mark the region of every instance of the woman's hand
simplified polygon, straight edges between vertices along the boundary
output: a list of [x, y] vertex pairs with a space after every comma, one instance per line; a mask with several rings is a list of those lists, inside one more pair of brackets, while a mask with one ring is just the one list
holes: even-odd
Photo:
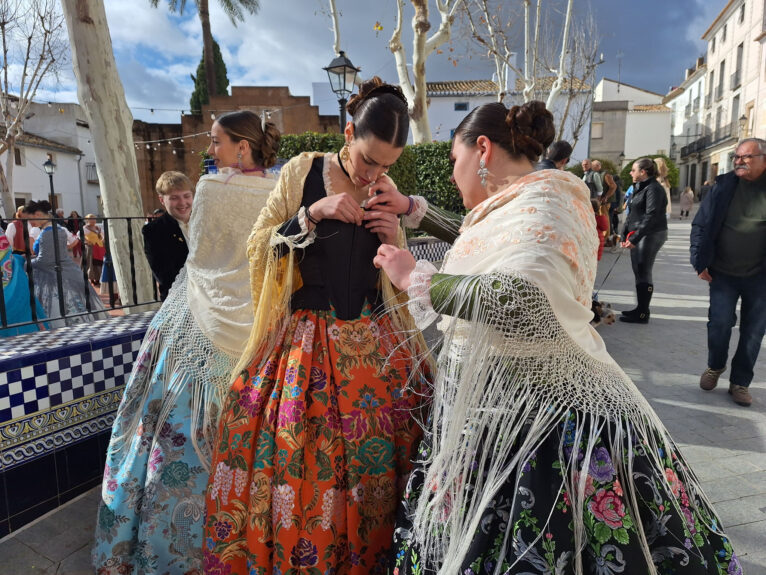
[[629, 241], [631, 240], [627, 240], [620, 243], [621, 247], [631, 249], [635, 248], [636, 246]]
[[404, 214], [408, 211], [410, 203], [409, 199], [398, 191], [395, 184], [388, 176], [384, 175], [371, 185], [369, 191], [369, 197], [366, 204], [367, 209], [374, 208], [381, 211], [384, 211], [398, 215]]
[[414, 268], [416, 263], [414, 258], [408, 250], [398, 248], [389, 244], [383, 244], [378, 249], [378, 253], [373, 260], [373, 264], [378, 268], [382, 268], [387, 274], [394, 286], [401, 290], [407, 290], [410, 285], [410, 275]]
[[379, 210], [372, 210], [370, 211], [365, 211], [363, 216], [365, 227], [371, 231], [376, 233], [383, 244], [389, 244], [396, 245], [397, 241], [397, 234], [399, 226], [399, 220], [396, 214]]
[[312, 219], [319, 221], [323, 219], [333, 219], [358, 225], [363, 224], [363, 210], [350, 194], [344, 193], [327, 196], [313, 203], [309, 208]]

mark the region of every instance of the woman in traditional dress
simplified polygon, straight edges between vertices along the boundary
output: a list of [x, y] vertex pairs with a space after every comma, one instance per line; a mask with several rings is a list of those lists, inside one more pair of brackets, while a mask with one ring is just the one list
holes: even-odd
[[264, 171], [275, 163], [280, 136], [275, 124], [263, 122], [253, 111], [239, 111], [220, 116], [212, 125], [209, 153], [215, 160], [220, 173], [202, 177], [197, 185], [189, 227], [189, 255], [165, 302], [153, 319], [142, 344], [114, 422], [112, 438], [108, 448], [93, 558], [97, 574], [138, 573], [186, 574], [202, 572], [202, 546], [204, 499], [220, 405], [230, 383], [232, 370], [243, 351], [253, 321], [246, 251], [247, 236], [276, 181]]
[[[0, 278], [2, 282], [0, 286], [4, 300], [6, 320], [7, 325], [19, 323], [31, 322], [32, 318], [28, 277], [24, 269], [25, 263], [24, 256], [13, 253], [12, 245], [4, 234], [0, 234]], [[41, 323], [3, 329], [0, 325], [0, 337], [7, 337], [37, 331], [45, 324]], [[36, 297], [34, 301], [37, 320], [45, 320], [45, 312]]]
[[279, 182], [257, 222], [249, 241], [255, 320], [251, 338], [223, 412], [207, 499], [205, 570], [210, 573], [381, 573], [393, 531], [396, 509], [419, 435], [416, 408], [421, 402], [412, 375], [411, 348], [419, 349], [416, 341], [402, 342], [397, 335], [411, 323], [405, 309], [388, 316], [381, 304], [395, 296], [390, 284], [371, 263], [380, 243], [404, 244], [397, 217], [389, 212], [363, 221], [363, 207], [370, 193], [392, 185], [384, 173], [399, 158], [408, 137], [407, 102], [399, 89], [376, 78], [364, 83], [346, 107], [353, 118], [345, 127], [346, 144], [338, 154], [304, 153], [283, 166]]
[[[436, 376], [432, 419], [402, 505], [392, 555], [392, 573], [495, 574], [597, 573], [698, 574], [741, 573], [738, 560], [698, 482], [647, 401], [611, 357], [590, 322], [598, 240], [587, 187], [567, 171], [534, 172], [534, 162], [554, 137], [553, 118], [541, 101], [507, 109], [502, 103], [485, 104], [471, 112], [456, 130], [451, 153], [453, 176], [469, 213], [440, 270], [392, 246], [382, 245], [375, 260], [399, 288], [408, 290], [410, 311], [421, 326], [443, 314], [439, 327], [443, 335]], [[408, 207], [408, 199], [390, 190], [370, 202], [373, 211], [387, 209], [399, 214]]]
[[[30, 222], [41, 230], [32, 248], [36, 255], [31, 261], [35, 291], [35, 295], [42, 305], [51, 328], [60, 327], [104, 319], [108, 317], [99, 296], [84, 280], [82, 271], [70, 257], [67, 250], [68, 230], [57, 222], [55, 241], [53, 229], [50, 202], [44, 201], [34, 202], [27, 209]], [[61, 319], [60, 297], [57, 276], [59, 272], [61, 276], [63, 310], [66, 317]], [[58, 243], [58, 263], [56, 259], [56, 243]]]

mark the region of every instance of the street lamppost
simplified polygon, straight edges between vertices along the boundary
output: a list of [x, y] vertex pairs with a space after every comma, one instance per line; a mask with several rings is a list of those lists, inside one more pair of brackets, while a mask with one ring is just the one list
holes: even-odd
[[739, 133], [738, 135], [740, 139], [748, 134], [746, 134], [747, 117], [743, 114], [738, 120], [739, 128]]
[[50, 187], [51, 221], [53, 240], [54, 257], [55, 259], [54, 267], [56, 274], [57, 281], [59, 310], [61, 317], [64, 317], [65, 313], [63, 285], [61, 271], [61, 255], [58, 240], [57, 222], [55, 216], [55, 199], [53, 179], [53, 174], [55, 173], [56, 165], [49, 156], [47, 160], [43, 163], [43, 167], [49, 178]]
[[346, 56], [344, 51], [340, 51], [339, 55], [331, 61], [329, 65], [323, 69], [327, 72], [332, 91], [337, 95], [340, 108], [340, 132], [343, 133], [346, 122], [346, 105], [348, 96], [353, 92], [356, 76], [360, 69], [356, 68]]

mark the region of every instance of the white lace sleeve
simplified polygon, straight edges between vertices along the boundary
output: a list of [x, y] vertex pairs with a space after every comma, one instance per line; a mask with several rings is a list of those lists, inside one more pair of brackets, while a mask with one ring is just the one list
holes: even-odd
[[439, 314], [435, 312], [431, 302], [430, 291], [432, 276], [439, 271], [432, 263], [426, 260], [418, 260], [415, 267], [410, 275], [410, 285], [407, 291], [409, 299], [408, 304], [408, 308], [418, 328], [423, 330], [439, 318]]
[[402, 222], [406, 228], [417, 229], [426, 213], [428, 208], [428, 202], [423, 196], [412, 195], [411, 197], [414, 203], [412, 212], [411, 214], [402, 216]]
[[277, 233], [271, 238], [271, 245], [274, 246], [284, 243], [295, 249], [302, 249], [313, 243], [316, 237], [316, 227], [310, 231], [308, 229], [308, 220], [306, 216], [306, 211], [305, 207], [301, 206], [296, 216], [300, 228], [300, 232], [293, 235], [288, 236]]

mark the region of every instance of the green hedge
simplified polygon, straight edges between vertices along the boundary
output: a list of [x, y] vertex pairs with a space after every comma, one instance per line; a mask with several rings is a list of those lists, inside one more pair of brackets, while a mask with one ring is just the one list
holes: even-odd
[[[452, 167], [449, 161], [451, 142], [436, 142], [406, 146], [397, 162], [389, 169], [389, 174], [403, 194], [417, 193], [424, 196], [432, 203], [442, 208], [458, 213], [464, 213], [462, 201], [455, 187], [451, 182]], [[341, 134], [323, 134], [308, 132], [302, 134], [282, 136], [278, 157], [285, 161], [305, 151], [336, 152], [342, 147], [345, 137]]]

